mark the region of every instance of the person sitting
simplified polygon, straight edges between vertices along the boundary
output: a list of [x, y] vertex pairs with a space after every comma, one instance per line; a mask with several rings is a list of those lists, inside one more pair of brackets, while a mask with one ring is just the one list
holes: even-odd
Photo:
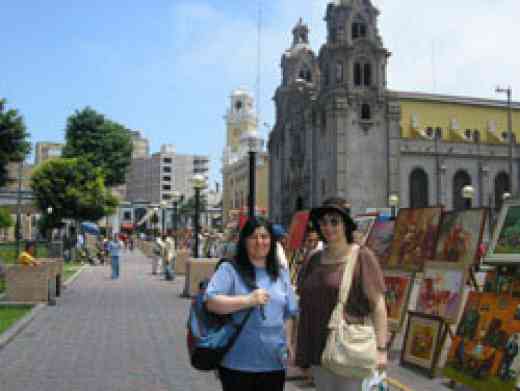
[[36, 243], [32, 241], [28, 241], [25, 246], [25, 250], [18, 255], [18, 261], [21, 265], [30, 266], [37, 266], [41, 264], [40, 262], [36, 261], [35, 256], [34, 258], [36, 251]]

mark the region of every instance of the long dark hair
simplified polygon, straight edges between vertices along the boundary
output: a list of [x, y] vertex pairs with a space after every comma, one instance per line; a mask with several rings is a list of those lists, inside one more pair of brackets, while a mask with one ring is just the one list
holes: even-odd
[[240, 270], [247, 283], [256, 288], [256, 278], [254, 265], [250, 261], [246, 246], [246, 239], [253, 234], [256, 229], [262, 227], [266, 229], [270, 236], [271, 240], [270, 250], [269, 251], [266, 258], [266, 272], [274, 282], [279, 277], [280, 271], [280, 267], [276, 255], [276, 242], [272, 230], [272, 224], [267, 219], [260, 217], [255, 217], [253, 218], [249, 218], [240, 232], [235, 259], [236, 264]]

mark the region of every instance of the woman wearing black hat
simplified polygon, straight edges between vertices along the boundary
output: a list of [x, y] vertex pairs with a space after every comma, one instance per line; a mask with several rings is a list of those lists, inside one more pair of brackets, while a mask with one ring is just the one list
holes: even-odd
[[387, 316], [384, 298], [385, 287], [383, 275], [378, 262], [373, 253], [365, 247], [360, 247], [354, 243], [353, 234], [356, 226], [350, 215], [349, 206], [343, 198], [329, 198], [320, 208], [312, 209], [311, 218], [326, 245], [324, 249], [313, 256], [303, 278], [300, 296], [300, 315], [296, 359], [296, 364], [303, 368], [311, 368], [317, 391], [348, 390], [361, 390], [362, 380], [349, 378], [337, 375], [321, 365], [321, 357], [329, 334], [328, 324], [337, 302], [346, 262], [352, 261], [357, 253], [357, 259], [353, 272], [352, 287], [342, 314], [347, 323], [364, 324], [366, 318], [371, 318], [376, 336], [377, 352], [377, 365], [380, 369], [387, 366]]

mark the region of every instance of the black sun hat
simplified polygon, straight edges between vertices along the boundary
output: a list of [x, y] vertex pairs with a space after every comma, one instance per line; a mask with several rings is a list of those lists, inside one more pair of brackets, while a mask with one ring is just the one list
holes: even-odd
[[311, 210], [310, 217], [315, 227], [319, 227], [319, 219], [324, 215], [332, 212], [340, 214], [343, 218], [345, 225], [351, 226], [353, 231], [357, 229], [357, 225], [351, 217], [350, 214], [350, 204], [346, 203], [348, 202], [342, 198], [337, 197], [326, 199], [320, 207], [314, 208]]

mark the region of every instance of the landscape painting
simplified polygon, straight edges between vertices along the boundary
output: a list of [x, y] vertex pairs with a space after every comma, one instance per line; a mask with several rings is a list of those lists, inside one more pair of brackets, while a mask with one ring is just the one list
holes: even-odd
[[466, 278], [466, 269], [464, 265], [454, 265], [437, 262], [427, 262], [424, 269], [424, 276], [421, 282], [416, 309], [417, 312], [439, 316], [449, 323], [455, 323], [457, 319], [461, 306]]
[[465, 385], [477, 391], [514, 391], [516, 380], [520, 373], [520, 299], [507, 295], [499, 295], [491, 293], [470, 292], [464, 312], [451, 345], [444, 371], [445, 376], [457, 382]]
[[439, 346], [443, 338], [444, 327], [444, 323], [442, 319], [435, 316], [422, 314], [414, 312], [409, 312], [408, 321], [403, 349], [401, 355], [401, 364], [404, 366], [411, 366], [421, 370], [426, 373], [432, 378], [434, 375], [439, 350]]
[[506, 215], [499, 233], [498, 239], [494, 251], [495, 254], [520, 254], [520, 206], [512, 206], [507, 208]]
[[392, 241], [394, 234], [395, 220], [385, 220], [383, 221], [376, 221], [374, 224], [366, 242], [366, 246], [370, 248], [375, 254], [378, 258], [382, 267], [382, 268], [386, 268], [386, 264], [387, 264], [390, 253]]
[[387, 268], [404, 270], [409, 271], [422, 271], [424, 263], [434, 257], [439, 228], [442, 212], [442, 208], [418, 208], [416, 209], [400, 209], [397, 217], [391, 249], [390, 256], [386, 266]]
[[442, 222], [439, 231], [439, 236], [435, 255], [435, 259], [444, 262], [471, 264], [476, 260], [479, 246], [481, 242], [487, 211], [484, 209], [468, 209], [470, 210], [448, 212], [443, 215]]
[[413, 282], [413, 275], [410, 273], [394, 271], [386, 271], [384, 276], [386, 288], [387, 288], [385, 297], [388, 317], [388, 326], [391, 331], [396, 332], [401, 329], [408, 306], [410, 294]]

